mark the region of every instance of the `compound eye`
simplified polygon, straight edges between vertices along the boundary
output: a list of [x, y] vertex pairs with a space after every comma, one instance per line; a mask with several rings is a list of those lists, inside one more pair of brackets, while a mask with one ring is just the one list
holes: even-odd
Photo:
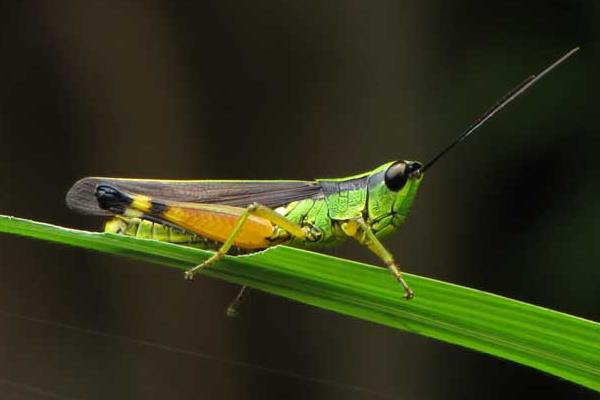
[[409, 175], [409, 170], [406, 163], [402, 161], [398, 161], [390, 166], [386, 171], [384, 180], [386, 185], [389, 190], [396, 192], [402, 189], [406, 183], [408, 179]]

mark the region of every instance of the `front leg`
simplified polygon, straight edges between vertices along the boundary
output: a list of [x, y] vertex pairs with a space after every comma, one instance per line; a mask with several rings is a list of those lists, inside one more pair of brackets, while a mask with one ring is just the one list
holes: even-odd
[[343, 224], [342, 228], [347, 234], [354, 233], [348, 236], [351, 236], [367, 247], [381, 259], [395, 278], [402, 286], [404, 290], [404, 296], [407, 300], [414, 298], [414, 293], [405, 281], [402, 273], [399, 267], [394, 260], [392, 255], [383, 245], [375, 235], [368, 224], [367, 224], [362, 217], [355, 220], [348, 221]]

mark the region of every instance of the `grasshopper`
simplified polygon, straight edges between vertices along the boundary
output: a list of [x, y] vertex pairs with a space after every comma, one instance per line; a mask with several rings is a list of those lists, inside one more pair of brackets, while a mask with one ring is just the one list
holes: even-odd
[[[279, 180], [241, 181], [198, 180], [192, 181], [156, 180], [92, 177], [81, 179], [72, 186], [65, 199], [70, 208], [87, 214], [113, 216], [105, 225], [105, 231], [138, 237], [194, 246], [215, 251], [212, 257], [185, 272], [185, 278], [190, 279], [229, 253], [250, 253], [281, 244], [305, 248], [334, 245], [350, 237], [379, 257], [402, 287], [407, 300], [414, 296], [391, 252], [379, 240], [398, 229], [405, 220], [426, 171], [442, 157], [535, 83], [579, 49], [574, 48], [538, 74], [531, 76], [508, 92], [451, 143], [426, 163], [404, 160], [388, 162], [368, 172], [344, 178], [306, 181]], [[246, 293], [244, 286], [228, 310], [232, 315]]]

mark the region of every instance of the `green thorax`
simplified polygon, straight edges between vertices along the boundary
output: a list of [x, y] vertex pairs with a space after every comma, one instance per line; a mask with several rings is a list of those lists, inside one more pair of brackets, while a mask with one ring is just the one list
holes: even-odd
[[330, 218], [334, 220], [346, 220], [362, 216], [378, 236], [384, 235], [391, 232], [403, 223], [414, 199], [422, 178], [408, 179], [405, 185], [398, 191], [393, 191], [388, 188], [385, 182], [385, 173], [394, 162], [388, 162], [367, 173], [340, 179], [323, 179], [319, 181], [323, 188]]
[[362, 217], [367, 222], [378, 237], [384, 236], [394, 231], [403, 223], [419, 186], [422, 177], [409, 179], [401, 189], [393, 191], [388, 188], [385, 182], [385, 173], [394, 162], [389, 162], [369, 172], [341, 179], [318, 179], [323, 191], [323, 198], [303, 200], [289, 204], [283, 213], [291, 220], [300, 224], [311, 223], [323, 232], [322, 238], [317, 244], [334, 244], [345, 237], [344, 233], [339, 229], [339, 224], [345, 221]]

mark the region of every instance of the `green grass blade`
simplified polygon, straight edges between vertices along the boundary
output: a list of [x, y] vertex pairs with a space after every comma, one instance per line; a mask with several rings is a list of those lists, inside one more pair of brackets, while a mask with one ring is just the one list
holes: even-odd
[[[402, 290], [385, 269], [311, 252], [280, 246], [252, 256], [228, 257], [205, 272], [206, 275], [245, 285], [311, 305], [473, 349], [527, 365], [595, 390], [600, 392], [600, 324], [591, 321], [476, 290], [409, 274], [407, 280], [416, 293], [416, 298], [409, 302], [402, 298]], [[197, 264], [211, 254], [205, 251], [156, 241], [136, 239], [119, 235], [81, 231], [0, 215], [0, 231], [120, 255], [137, 258], [172, 267], [184, 269]]]

